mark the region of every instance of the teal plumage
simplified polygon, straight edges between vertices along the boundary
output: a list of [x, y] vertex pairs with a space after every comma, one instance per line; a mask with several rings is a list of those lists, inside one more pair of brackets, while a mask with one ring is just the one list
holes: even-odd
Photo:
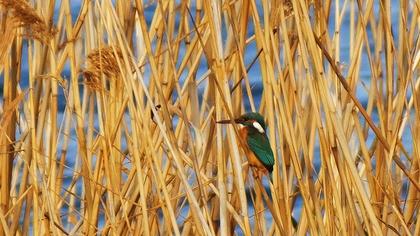
[[[264, 121], [264, 117], [260, 114], [256, 112], [250, 112], [242, 115], [238, 118], [234, 119], [235, 123], [239, 123], [246, 127], [240, 128], [240, 134], [246, 143], [248, 147], [248, 151], [252, 152], [253, 155], [247, 157], [250, 163], [250, 164], [260, 169], [264, 169], [268, 171], [271, 176], [273, 168], [275, 162], [273, 152], [271, 148], [269, 140], [266, 134], [266, 125]], [[227, 124], [233, 121], [227, 120], [221, 120], [216, 122], [218, 123]]]
[[[248, 129], [247, 138], [247, 143], [250, 149], [261, 162], [267, 169], [270, 173], [273, 171], [274, 161], [274, 156], [267, 136], [265, 131], [266, 127], [263, 116], [261, 114], [254, 112], [250, 112], [243, 115], [238, 119], [244, 121], [240, 123], [245, 125]], [[260, 125], [264, 132], [261, 133], [252, 123], [256, 121]]]
[[262, 163], [267, 169], [269, 172], [273, 172], [274, 160], [274, 156], [268, 138], [265, 133], [260, 133], [254, 128], [255, 129], [250, 128], [248, 132], [247, 140], [246, 140], [248, 145], [250, 149]]

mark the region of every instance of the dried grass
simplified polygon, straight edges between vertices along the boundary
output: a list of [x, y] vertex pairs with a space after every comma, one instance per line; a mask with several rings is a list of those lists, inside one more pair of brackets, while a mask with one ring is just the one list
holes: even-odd
[[[124, 62], [123, 54], [120, 48], [111, 46], [108, 46], [93, 50], [88, 54], [87, 59], [87, 67], [82, 73], [85, 79], [85, 84], [92, 89], [97, 90], [102, 88], [100, 79], [103, 75], [110, 79], [114, 79], [119, 76], [121, 72], [119, 64]], [[131, 71], [134, 67], [132, 61], [130, 59], [130, 65]], [[124, 68], [124, 64], [120, 67]]]
[[4, 62], [5, 58], [8, 54], [14, 38], [16, 34], [16, 28], [18, 27], [18, 23], [16, 19], [11, 17], [5, 19], [4, 30], [3, 27], [0, 30], [1, 33], [0, 38], [0, 65], [4, 65], [5, 61]]
[[48, 45], [49, 40], [54, 36], [56, 32], [53, 26], [49, 26], [45, 21], [36, 11], [26, 0], [0, 0], [0, 6], [2, 6], [4, 11], [8, 12], [11, 16], [13, 22], [18, 22], [18, 26], [24, 29], [23, 36], [36, 39]]
[[[419, 43], [419, 4], [404, 0], [394, 6], [388, 1], [222, 1], [180, 1], [151, 1], [145, 6], [142, 1], [83, 1], [76, 23], [72, 17], [72, 1], [64, 0], [57, 10], [43, 1], [0, 0], [3, 19], [0, 47], [2, 102], [0, 110], [0, 235], [230, 235], [234, 234], [257, 235], [420, 235], [419, 158], [420, 154]], [[266, 186], [252, 175], [242, 151], [242, 142], [238, 137], [238, 127], [231, 125], [216, 125], [215, 120], [233, 118], [245, 112], [246, 103], [250, 110], [262, 112], [269, 128], [268, 134], [276, 159], [273, 181]], [[398, 20], [390, 14], [398, 10]], [[80, 74], [86, 80], [80, 85]]]

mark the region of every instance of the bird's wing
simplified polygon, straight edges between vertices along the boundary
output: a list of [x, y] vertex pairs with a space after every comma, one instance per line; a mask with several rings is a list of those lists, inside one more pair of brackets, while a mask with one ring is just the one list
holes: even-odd
[[266, 135], [258, 133], [259, 134], [252, 135], [248, 135], [247, 140], [248, 145], [251, 150], [263, 164], [265, 166], [269, 169], [272, 170], [272, 166], [274, 165], [274, 156], [268, 139]]

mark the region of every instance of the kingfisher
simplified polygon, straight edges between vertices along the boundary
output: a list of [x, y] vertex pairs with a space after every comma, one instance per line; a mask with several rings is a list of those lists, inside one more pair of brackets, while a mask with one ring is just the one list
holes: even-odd
[[[242, 115], [234, 120], [234, 122], [242, 125], [243, 126], [239, 131], [240, 136], [243, 142], [247, 146], [243, 149], [245, 149], [245, 153], [248, 159], [249, 165], [257, 169], [258, 176], [261, 177], [260, 173], [265, 174], [263, 175], [269, 174], [271, 179], [271, 174], [273, 170], [274, 162], [274, 157], [273, 152], [271, 148], [269, 140], [266, 133], [266, 125], [264, 121], [264, 117], [260, 113], [254, 112], [250, 112]], [[215, 122], [222, 124], [228, 124], [232, 122], [231, 120], [221, 120]]]

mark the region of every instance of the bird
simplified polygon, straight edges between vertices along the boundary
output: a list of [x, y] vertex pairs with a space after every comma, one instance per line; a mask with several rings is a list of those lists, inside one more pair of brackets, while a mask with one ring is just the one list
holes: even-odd
[[[269, 174], [271, 180], [271, 176], [275, 162], [273, 152], [271, 148], [269, 140], [266, 133], [266, 125], [264, 121], [264, 117], [260, 113], [256, 112], [248, 112], [233, 120], [234, 124], [235, 123], [241, 124], [243, 127], [239, 131], [240, 136], [243, 142], [247, 146], [244, 149], [246, 155], [250, 166], [256, 168], [258, 176]], [[232, 120], [220, 120], [215, 123], [224, 124], [228, 124], [232, 123]]]
[[[269, 174], [270, 181], [272, 181], [272, 173], [275, 162], [274, 156], [270, 144], [269, 140], [266, 133], [266, 125], [264, 121], [264, 117], [260, 113], [254, 112], [248, 112], [233, 120], [224, 120], [216, 121], [216, 123], [222, 124], [226, 124], [237, 123], [243, 126], [239, 131], [240, 136], [246, 146], [244, 149], [250, 166], [256, 168], [257, 170], [256, 176], [261, 180], [261, 174]], [[294, 229], [297, 229], [298, 223], [292, 215], [291, 220]]]

